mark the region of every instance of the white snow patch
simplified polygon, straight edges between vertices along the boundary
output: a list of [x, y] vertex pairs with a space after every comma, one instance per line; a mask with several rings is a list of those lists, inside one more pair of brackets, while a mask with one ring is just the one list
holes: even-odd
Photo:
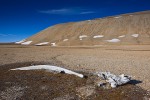
[[108, 42], [114, 42], [112, 43], [120, 42], [120, 40], [118, 39], [113, 39], [109, 40], [105, 40]]
[[122, 85], [128, 83], [131, 79], [131, 77], [130, 76], [126, 76], [123, 74], [119, 75], [119, 76], [112, 74], [109, 72], [98, 72], [97, 75], [108, 82], [109, 84], [110, 82], [111, 87], [114, 88], [118, 86], [118, 85]]
[[123, 16], [115, 16], [117, 17], [113, 17], [116, 18], [121, 18]]
[[88, 36], [86, 35], [83, 35], [79, 36], [79, 38], [84, 38]]
[[63, 41], [66, 42], [64, 41], [68, 41], [68, 39], [64, 39]]
[[87, 35], [82, 35], [78, 37], [80, 38], [78, 39], [82, 40], [82, 39], [87, 37]]
[[93, 38], [101, 38], [105, 36], [103, 35], [96, 35], [98, 36], [93, 36]]
[[25, 40], [26, 39], [19, 41], [15, 42], [16, 44], [20, 44], [24, 42]]
[[140, 35], [138, 34], [133, 34], [130, 36], [137, 37]]
[[28, 45], [33, 41], [27, 41], [20, 44], [24, 45]]
[[61, 73], [59, 72], [63, 72], [62, 71], [68, 74], [72, 74], [82, 78], [85, 76], [82, 74], [80, 74], [70, 70], [63, 68], [55, 66], [47, 65], [37, 65], [35, 66], [31, 66], [18, 68], [12, 69], [10, 70], [33, 70], [44, 69], [51, 72], [51, 71], [55, 71]]
[[86, 21], [90, 21], [92, 20], [88, 20]]
[[41, 45], [45, 45], [49, 43], [50, 42], [44, 42], [40, 43], [34, 45], [40, 46]]
[[118, 37], [121, 38], [125, 37], [125, 35], [121, 35], [121, 36]]
[[52, 46], [56, 46], [56, 43], [51, 43]]

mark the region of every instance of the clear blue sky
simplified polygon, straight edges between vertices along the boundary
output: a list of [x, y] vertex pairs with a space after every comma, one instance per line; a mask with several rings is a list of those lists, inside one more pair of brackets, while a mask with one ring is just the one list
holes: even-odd
[[21, 40], [33, 35], [34, 34], [46, 28], [55, 24], [67, 22], [79, 21], [84, 20], [97, 18], [114, 15], [132, 12], [142, 11], [146, 10], [150, 10], [150, 0], [0, 0], [0, 42], [11, 42]]

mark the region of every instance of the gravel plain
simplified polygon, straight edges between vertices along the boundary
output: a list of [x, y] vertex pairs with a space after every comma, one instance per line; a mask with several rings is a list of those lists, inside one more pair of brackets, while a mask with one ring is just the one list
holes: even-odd
[[[90, 72], [92, 73], [100, 71], [109, 71], [115, 74], [122, 74], [129, 75], [134, 79], [138, 81], [136, 85], [141, 87], [146, 90], [150, 91], [150, 63], [150, 45], [117, 45], [107, 45], [96, 47], [59, 47], [39, 46], [30, 46], [10, 45], [0, 45], [0, 66], [6, 65], [9, 64], [27, 62], [43, 62], [48, 63], [62, 67], [68, 68], [73, 70], [80, 71]], [[25, 66], [21, 66], [19, 67], [23, 67]]]

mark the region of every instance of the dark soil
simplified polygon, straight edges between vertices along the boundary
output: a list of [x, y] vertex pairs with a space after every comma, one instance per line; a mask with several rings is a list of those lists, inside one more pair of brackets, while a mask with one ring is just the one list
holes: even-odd
[[[10, 69], [18, 67], [22, 67], [31, 65], [34, 62], [27, 62], [29, 63], [16, 64], [1, 66], [0, 69], [0, 99], [3, 100], [54, 100], [82, 100], [132, 100], [139, 100], [146, 99], [150, 98], [149, 94], [146, 91], [135, 85], [129, 84], [118, 87], [114, 89], [105, 89], [95, 86], [95, 92], [91, 95], [87, 97], [83, 97], [85, 98], [78, 96], [80, 95], [77, 91], [78, 88], [88, 85], [93, 85], [94, 87], [94, 76], [90, 74], [85, 74], [89, 77], [85, 78], [80, 78], [73, 75], [69, 75], [62, 73], [53, 73], [47, 72], [44, 70], [36, 70], [24, 71], [10, 70]], [[39, 62], [37, 64], [43, 64]]]

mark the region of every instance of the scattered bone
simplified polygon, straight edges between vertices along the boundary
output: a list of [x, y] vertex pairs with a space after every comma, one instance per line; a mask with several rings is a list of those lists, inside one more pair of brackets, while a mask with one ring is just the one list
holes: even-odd
[[63, 68], [55, 66], [47, 65], [37, 65], [35, 66], [21, 67], [22, 68], [10, 69], [13, 70], [33, 70], [44, 69], [51, 72], [52, 71], [58, 72], [61, 73], [65, 73], [75, 75], [79, 77], [84, 78], [84, 75], [80, 74], [70, 70]]
[[105, 80], [110, 84], [112, 88], [114, 88], [120, 85], [122, 85], [128, 83], [131, 79], [131, 77], [127, 76], [126, 76], [123, 74], [118, 76], [110, 73], [111, 72], [100, 72], [96, 74], [98, 75], [98, 76], [104, 80]]

